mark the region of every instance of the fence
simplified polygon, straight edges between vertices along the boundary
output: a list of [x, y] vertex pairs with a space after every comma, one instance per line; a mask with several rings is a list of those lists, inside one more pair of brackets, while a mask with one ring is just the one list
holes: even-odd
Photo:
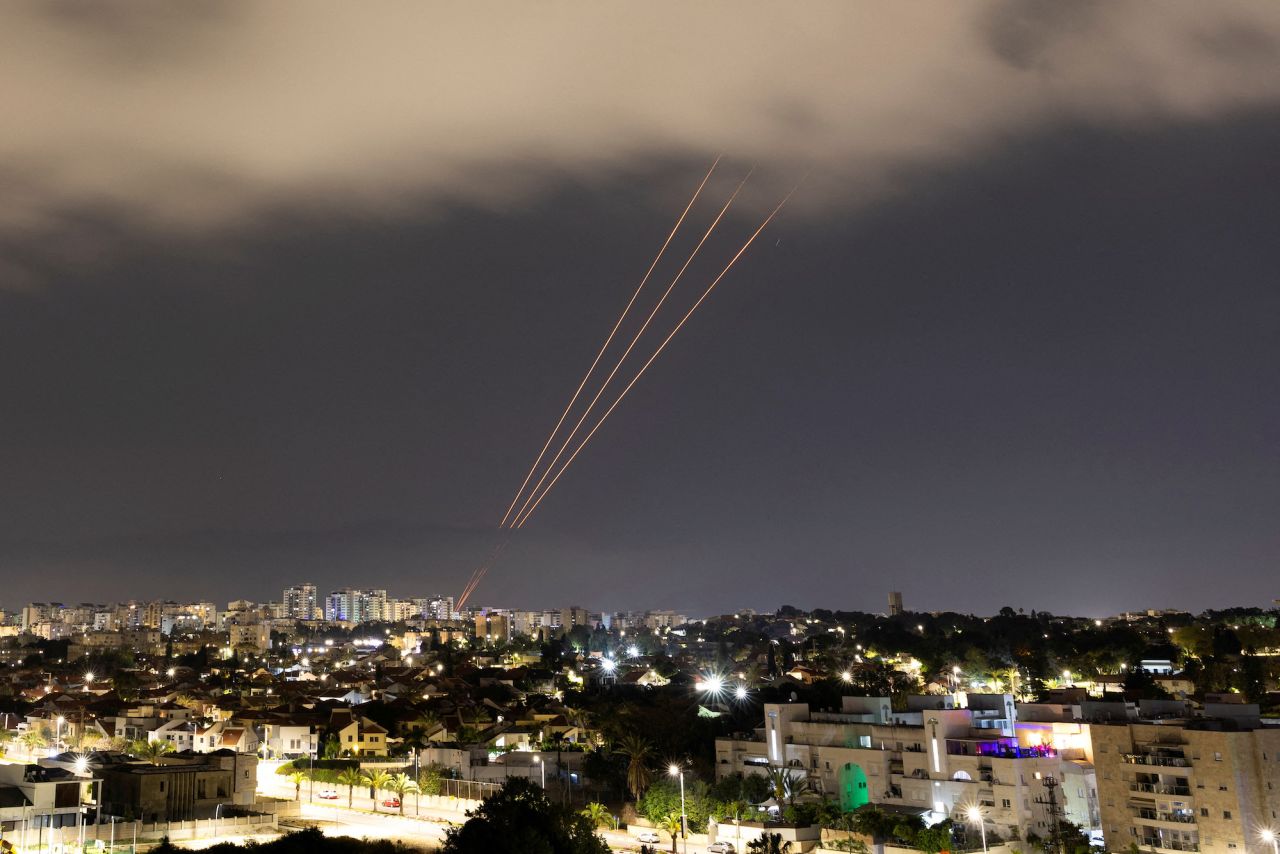
[[82, 832], [86, 848], [108, 851], [132, 851], [135, 843], [154, 842], [166, 837], [174, 841], [181, 841], [220, 836], [275, 832], [278, 826], [277, 816], [269, 815], [232, 816], [210, 819], [165, 822], [119, 821], [60, 828], [61, 833], [45, 842], [49, 849], [71, 852], [77, 849]]

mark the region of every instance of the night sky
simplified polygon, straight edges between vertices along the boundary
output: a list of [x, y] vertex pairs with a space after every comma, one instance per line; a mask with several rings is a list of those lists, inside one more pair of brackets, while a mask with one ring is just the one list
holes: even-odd
[[993, 612], [1003, 605], [1102, 615], [1130, 608], [1268, 604], [1280, 594], [1280, 236], [1280, 7], [1272, 3], [1138, 4], [962, 3], [903, 10], [866, 6], [634, 6], [368, 6], [212, 3], [54, 4], [13, 4], [0, 11], [0, 103], [11, 126], [0, 137], [0, 601], [5, 609], [33, 600], [277, 598], [285, 583], [385, 587], [393, 595], [457, 594], [497, 539], [496, 525], [559, 412], [692, 191], [718, 152], [725, 156], [652, 286], [662, 288], [736, 182], [755, 164], [746, 192], [671, 299], [686, 307], [778, 199], [805, 175], [795, 197], [636, 386], [487, 576], [472, 603], [508, 607], [673, 608], [693, 615], [794, 604], [883, 611], [888, 590], [903, 590], [908, 608]]

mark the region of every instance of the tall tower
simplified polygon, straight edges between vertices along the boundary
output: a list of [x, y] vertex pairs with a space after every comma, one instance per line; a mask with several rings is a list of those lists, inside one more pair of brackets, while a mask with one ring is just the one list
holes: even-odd
[[904, 613], [903, 600], [902, 593], [898, 591], [891, 591], [888, 596], [889, 608], [889, 616], [898, 616]]

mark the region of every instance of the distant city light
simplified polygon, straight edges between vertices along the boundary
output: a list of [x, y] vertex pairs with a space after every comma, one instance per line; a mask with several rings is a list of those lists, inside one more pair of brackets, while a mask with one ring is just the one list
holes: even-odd
[[748, 695], [748, 691], [745, 685], [738, 685], [735, 689], [735, 698], [739, 700], [745, 700]]
[[602, 660], [601, 667], [608, 673], [613, 673], [616, 668], [616, 664], [612, 658], [606, 658]]

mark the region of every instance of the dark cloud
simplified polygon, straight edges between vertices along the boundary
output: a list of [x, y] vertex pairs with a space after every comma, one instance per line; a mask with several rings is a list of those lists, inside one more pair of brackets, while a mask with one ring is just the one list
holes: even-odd
[[841, 179], [806, 192], [808, 210], [864, 205], [896, 190], [899, 171], [978, 155], [1012, 135], [1082, 120], [1124, 127], [1154, 121], [1209, 120], [1280, 98], [1280, 70], [1273, 46], [1280, 37], [1280, 8], [1270, 2], [1227, 0], [1210, 4], [1188, 1], [1159, 4], [995, 2], [868, 6], [723, 2], [637, 5], [507, 4], [487, 11], [468, 5], [381, 4], [377, 11], [340, 3], [312, 5], [304, 13], [286, 4], [205, 3], [18, 3], [0, 10], [0, 49], [8, 72], [0, 78], [0, 105], [12, 120], [0, 140], [0, 173], [22, 177], [7, 189], [0, 221], [5, 269], [25, 287], [59, 257], [30, 260], [20, 248], [42, 233], [76, 245], [74, 258], [110, 254], [111, 240], [81, 227], [84, 213], [104, 212], [128, 227], [168, 234], [251, 229], [282, 211], [359, 211], [376, 217], [456, 201], [499, 208], [555, 188], [564, 177], [588, 181], [626, 173], [638, 159], [711, 156], [720, 150], [767, 166], [759, 178], [783, 189], [809, 165]]

